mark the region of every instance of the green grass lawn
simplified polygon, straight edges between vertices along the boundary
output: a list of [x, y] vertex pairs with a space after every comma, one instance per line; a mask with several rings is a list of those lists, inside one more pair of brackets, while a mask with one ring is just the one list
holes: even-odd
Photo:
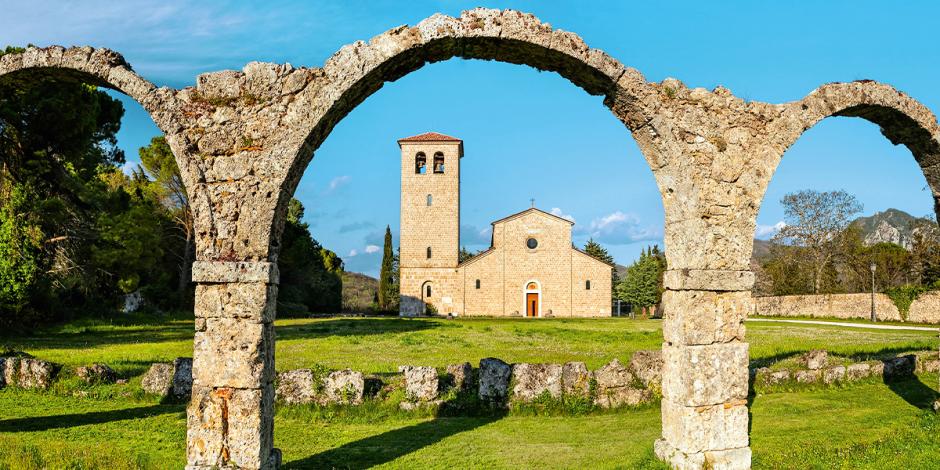
[[[104, 361], [132, 380], [129, 384], [88, 387], [69, 379], [48, 392], [0, 389], [0, 468], [181, 468], [185, 463], [185, 406], [159, 404], [156, 398], [139, 393], [139, 377], [151, 362], [192, 355], [192, 321], [174, 319], [145, 324], [133, 319], [117, 323], [81, 321], [29, 337], [1, 338], [0, 343], [70, 366]], [[661, 433], [658, 405], [643, 408], [584, 415], [535, 416], [520, 412], [501, 417], [438, 417], [397, 412], [366, 406], [358, 412], [333, 412], [306, 406], [277, 407], [275, 443], [284, 453], [286, 468], [418, 468], [664, 468], [652, 455], [652, 442]], [[322, 364], [332, 368], [349, 367], [368, 372], [393, 372], [402, 364], [441, 365], [493, 356], [512, 362], [558, 362], [582, 359], [593, 369], [616, 357], [625, 362], [635, 350], [659, 348], [662, 340], [659, 321], [614, 319], [588, 320], [458, 320], [368, 318], [354, 319], [278, 320], [277, 366], [279, 370]], [[926, 409], [935, 396], [938, 376], [929, 374], [891, 385], [872, 380], [843, 386], [807, 388], [753, 396], [751, 437], [755, 468], [922, 468], [940, 461], [940, 419]], [[747, 324], [753, 365], [784, 360], [811, 348], [822, 348], [853, 358], [938, 348], [935, 332], [851, 329], [844, 327], [751, 322]]]

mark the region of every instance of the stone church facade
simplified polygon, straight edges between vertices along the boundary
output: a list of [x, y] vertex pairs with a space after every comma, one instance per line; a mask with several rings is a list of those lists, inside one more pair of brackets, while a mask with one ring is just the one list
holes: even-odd
[[409, 316], [431, 313], [473, 316], [578, 317], [611, 316], [612, 266], [594, 258], [573, 246], [571, 239], [572, 222], [533, 207], [493, 222], [491, 247], [464, 262], [459, 262], [460, 192], [460, 161], [463, 156], [463, 143], [460, 139], [436, 133], [428, 133], [399, 140], [402, 161], [401, 198], [400, 271], [401, 315]]

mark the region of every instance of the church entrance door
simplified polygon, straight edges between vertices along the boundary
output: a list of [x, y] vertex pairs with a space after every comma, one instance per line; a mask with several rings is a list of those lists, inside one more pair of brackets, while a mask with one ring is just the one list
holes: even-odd
[[526, 293], [527, 317], [537, 317], [539, 310], [539, 293]]

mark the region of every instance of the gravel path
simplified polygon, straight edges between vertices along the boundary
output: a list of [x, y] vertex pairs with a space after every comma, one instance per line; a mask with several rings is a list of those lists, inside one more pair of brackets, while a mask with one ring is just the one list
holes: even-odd
[[749, 318], [745, 321], [775, 322], [786, 323], [829, 325], [857, 328], [891, 330], [927, 331], [938, 331], [938, 327], [929, 327], [907, 326], [893, 325], [871, 324], [827, 321], [805, 320], [775, 319], [753, 318]]

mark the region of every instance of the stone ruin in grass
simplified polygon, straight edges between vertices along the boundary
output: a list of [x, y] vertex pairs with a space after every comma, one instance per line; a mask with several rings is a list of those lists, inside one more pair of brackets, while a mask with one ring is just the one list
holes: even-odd
[[[590, 400], [593, 405], [603, 408], [640, 405], [651, 401], [660, 388], [662, 360], [660, 351], [639, 351], [628, 366], [624, 366], [616, 359], [595, 371], [589, 371], [583, 362], [570, 362], [563, 364], [536, 364], [528, 363], [510, 364], [496, 358], [483, 358], [477, 370], [468, 363], [450, 364], [442, 376], [436, 368], [427, 366], [400, 366], [398, 376], [386, 379], [383, 390], [398, 388], [403, 391], [404, 399], [400, 404], [401, 409], [410, 410], [427, 406], [439, 406], [458, 395], [469, 396], [485, 405], [498, 407], [535, 401], [543, 398], [558, 399], [568, 396], [575, 396]], [[359, 404], [364, 400], [367, 380], [380, 380], [348, 369], [317, 376], [312, 369], [297, 369], [279, 373], [277, 377], [276, 397], [278, 401], [289, 404]]]
[[777, 368], [763, 367], [751, 369], [751, 376], [755, 387], [775, 386], [788, 383], [807, 384], [833, 384], [858, 381], [873, 377], [888, 381], [908, 378], [923, 372], [933, 373], [940, 372], [940, 358], [937, 351], [919, 352], [901, 356], [857, 362], [849, 362], [844, 359], [832, 362], [827, 350], [812, 350], [799, 356], [795, 362], [798, 368]]

